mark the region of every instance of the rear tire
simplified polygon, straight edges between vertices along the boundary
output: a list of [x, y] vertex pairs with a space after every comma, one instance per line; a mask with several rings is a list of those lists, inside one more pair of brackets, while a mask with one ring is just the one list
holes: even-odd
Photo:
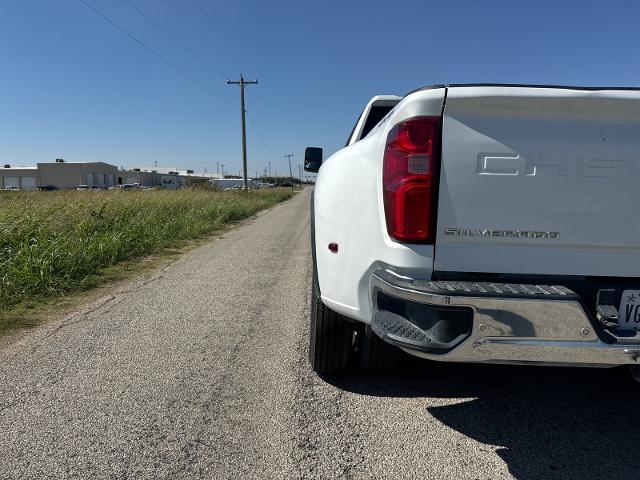
[[350, 357], [353, 350], [354, 325], [343, 316], [331, 310], [323, 304], [320, 296], [316, 272], [314, 268], [311, 296], [311, 312], [309, 358], [313, 370], [320, 375], [334, 373], [341, 373], [347, 370]]
[[395, 369], [400, 363], [403, 353], [399, 348], [385, 342], [377, 336], [367, 324], [359, 333], [361, 339], [360, 343], [361, 357], [360, 367], [361, 371], [370, 374], [384, 373]]

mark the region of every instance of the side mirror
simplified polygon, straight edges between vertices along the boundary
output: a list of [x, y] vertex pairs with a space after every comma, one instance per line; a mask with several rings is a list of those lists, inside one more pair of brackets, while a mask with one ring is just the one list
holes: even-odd
[[304, 171], [316, 173], [319, 171], [323, 158], [323, 149], [316, 147], [306, 147], [305, 152]]

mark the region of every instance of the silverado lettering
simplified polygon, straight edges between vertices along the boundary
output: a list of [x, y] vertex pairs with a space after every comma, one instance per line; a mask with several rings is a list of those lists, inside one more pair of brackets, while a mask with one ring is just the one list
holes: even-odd
[[462, 228], [444, 228], [444, 234], [448, 235], [476, 237], [497, 237], [518, 238], [541, 239], [555, 239], [559, 237], [559, 232], [543, 231], [510, 230], [494, 229]]

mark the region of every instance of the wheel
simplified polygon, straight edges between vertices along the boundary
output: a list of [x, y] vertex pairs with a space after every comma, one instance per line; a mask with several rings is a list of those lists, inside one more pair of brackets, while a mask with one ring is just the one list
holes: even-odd
[[331, 310], [324, 305], [320, 297], [317, 277], [317, 273], [314, 267], [313, 278], [313, 283], [311, 291], [311, 311], [309, 356], [312, 369], [319, 374], [341, 373], [347, 370], [350, 357], [353, 351], [354, 327], [352, 323], [339, 314]]
[[385, 342], [373, 332], [367, 324], [357, 333], [360, 338], [359, 345], [361, 356], [360, 368], [363, 372], [371, 374], [382, 373], [390, 371], [397, 367], [401, 360], [403, 352], [398, 348]]

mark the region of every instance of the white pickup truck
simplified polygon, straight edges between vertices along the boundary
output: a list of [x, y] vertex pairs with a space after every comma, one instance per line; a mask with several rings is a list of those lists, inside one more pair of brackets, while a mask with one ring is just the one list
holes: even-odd
[[604, 88], [473, 84], [425, 87], [402, 97], [374, 96], [358, 119], [345, 147], [323, 162], [321, 148], [307, 148], [304, 169], [318, 174], [312, 200], [313, 281], [310, 356], [312, 366], [319, 374], [339, 372], [356, 365], [368, 372], [392, 366], [399, 350], [436, 361], [613, 367], [628, 364], [637, 379], [640, 350], [640, 90], [631, 88]]

